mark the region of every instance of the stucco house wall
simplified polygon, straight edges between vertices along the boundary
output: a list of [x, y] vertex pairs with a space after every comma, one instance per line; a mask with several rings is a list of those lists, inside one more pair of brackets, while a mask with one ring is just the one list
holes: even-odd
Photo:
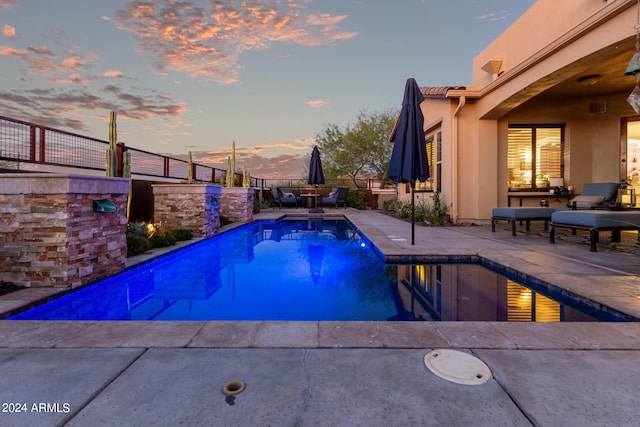
[[[507, 163], [507, 136], [509, 124], [564, 124], [564, 180], [578, 192], [584, 183], [592, 182], [619, 181], [621, 161], [621, 119], [637, 115], [625, 100], [634, 85], [634, 76], [624, 76], [624, 69], [635, 49], [635, 29], [638, 13], [636, 0], [576, 0], [564, 2], [553, 0], [539, 0], [528, 11], [478, 55], [473, 62], [473, 82], [470, 87], [449, 89], [444, 97], [427, 97], [422, 104], [426, 127], [439, 121], [442, 132], [442, 198], [450, 205], [454, 221], [488, 222], [493, 207], [507, 205], [508, 178]], [[593, 72], [603, 73], [602, 81], [593, 87], [581, 85], [576, 79]], [[605, 74], [603, 70], [609, 63], [617, 72]], [[593, 106], [604, 105], [604, 111], [595, 111]], [[612, 88], [609, 92], [603, 92], [602, 87]]]

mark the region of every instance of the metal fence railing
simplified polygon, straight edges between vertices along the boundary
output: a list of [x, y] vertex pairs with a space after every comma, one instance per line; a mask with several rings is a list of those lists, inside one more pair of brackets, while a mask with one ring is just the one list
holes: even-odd
[[[106, 152], [110, 142], [2, 116], [0, 116], [0, 160], [11, 162], [28, 163], [96, 170], [106, 170]], [[129, 147], [122, 143], [118, 143], [118, 169], [120, 177], [122, 170], [122, 154], [126, 151], [130, 153], [131, 174], [145, 176], [152, 178], [157, 177], [185, 180], [188, 178], [188, 161]], [[193, 163], [193, 179], [206, 182], [218, 182], [221, 177], [226, 176], [225, 170], [197, 163]], [[251, 177], [251, 186], [265, 188], [265, 179]], [[242, 183], [242, 174], [235, 173], [235, 184]]]
[[[28, 163], [105, 171], [106, 165], [106, 152], [110, 142], [2, 116], [0, 116], [0, 160], [9, 162]], [[188, 177], [188, 161], [129, 147], [122, 143], [118, 143], [118, 175], [122, 177], [122, 156], [125, 151], [130, 152], [131, 175], [153, 178], [168, 178], [185, 181]], [[197, 163], [193, 163], [193, 178], [198, 181], [219, 183], [221, 177], [226, 177], [226, 170]], [[264, 189], [273, 186], [296, 188], [308, 187], [306, 179], [267, 179], [251, 177], [251, 186]], [[383, 181], [375, 179], [362, 179], [357, 181], [357, 187], [369, 189], [378, 188], [384, 185]], [[354, 182], [349, 179], [328, 179], [325, 187], [344, 185], [353, 186]], [[235, 173], [235, 186], [242, 185], [242, 174]]]

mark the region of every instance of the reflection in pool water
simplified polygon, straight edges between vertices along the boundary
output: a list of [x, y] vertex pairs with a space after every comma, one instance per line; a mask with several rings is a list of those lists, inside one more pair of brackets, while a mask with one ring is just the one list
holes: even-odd
[[[547, 322], [570, 321], [595, 321], [594, 317], [536, 292], [504, 276], [477, 264], [428, 264], [424, 265], [398, 265], [398, 292], [408, 316], [418, 319], [448, 321], [526, 321]], [[604, 316], [593, 315], [603, 320]]]
[[391, 320], [570, 321], [595, 320], [578, 311], [548, 299], [480, 265], [467, 264], [415, 265], [386, 265], [362, 235], [346, 220], [307, 219], [279, 221], [257, 221], [195, 244], [97, 283], [15, 316], [10, 319], [107, 320], [336, 320], [384, 321]]

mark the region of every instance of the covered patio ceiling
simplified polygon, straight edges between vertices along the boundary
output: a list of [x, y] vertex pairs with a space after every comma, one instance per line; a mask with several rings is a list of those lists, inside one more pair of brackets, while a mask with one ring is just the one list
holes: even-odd
[[[631, 92], [635, 84], [635, 78], [631, 76], [625, 76], [625, 71], [629, 62], [635, 51], [636, 38], [633, 36], [600, 50], [569, 64], [542, 78], [537, 80], [503, 101], [483, 115], [483, 119], [498, 119], [519, 106], [535, 98], [562, 98], [586, 96], [595, 97], [606, 94], [619, 93], [626, 98], [627, 94]], [[580, 83], [578, 79], [593, 76], [591, 81]]]

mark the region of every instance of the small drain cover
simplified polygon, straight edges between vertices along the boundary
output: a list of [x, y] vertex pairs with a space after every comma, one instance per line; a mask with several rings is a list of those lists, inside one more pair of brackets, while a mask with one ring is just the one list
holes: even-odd
[[485, 363], [473, 356], [467, 353], [455, 350], [441, 349], [436, 349], [426, 354], [424, 358], [424, 362], [427, 368], [433, 373], [439, 377], [454, 383], [466, 385], [478, 385], [489, 381], [492, 377], [491, 371]]

